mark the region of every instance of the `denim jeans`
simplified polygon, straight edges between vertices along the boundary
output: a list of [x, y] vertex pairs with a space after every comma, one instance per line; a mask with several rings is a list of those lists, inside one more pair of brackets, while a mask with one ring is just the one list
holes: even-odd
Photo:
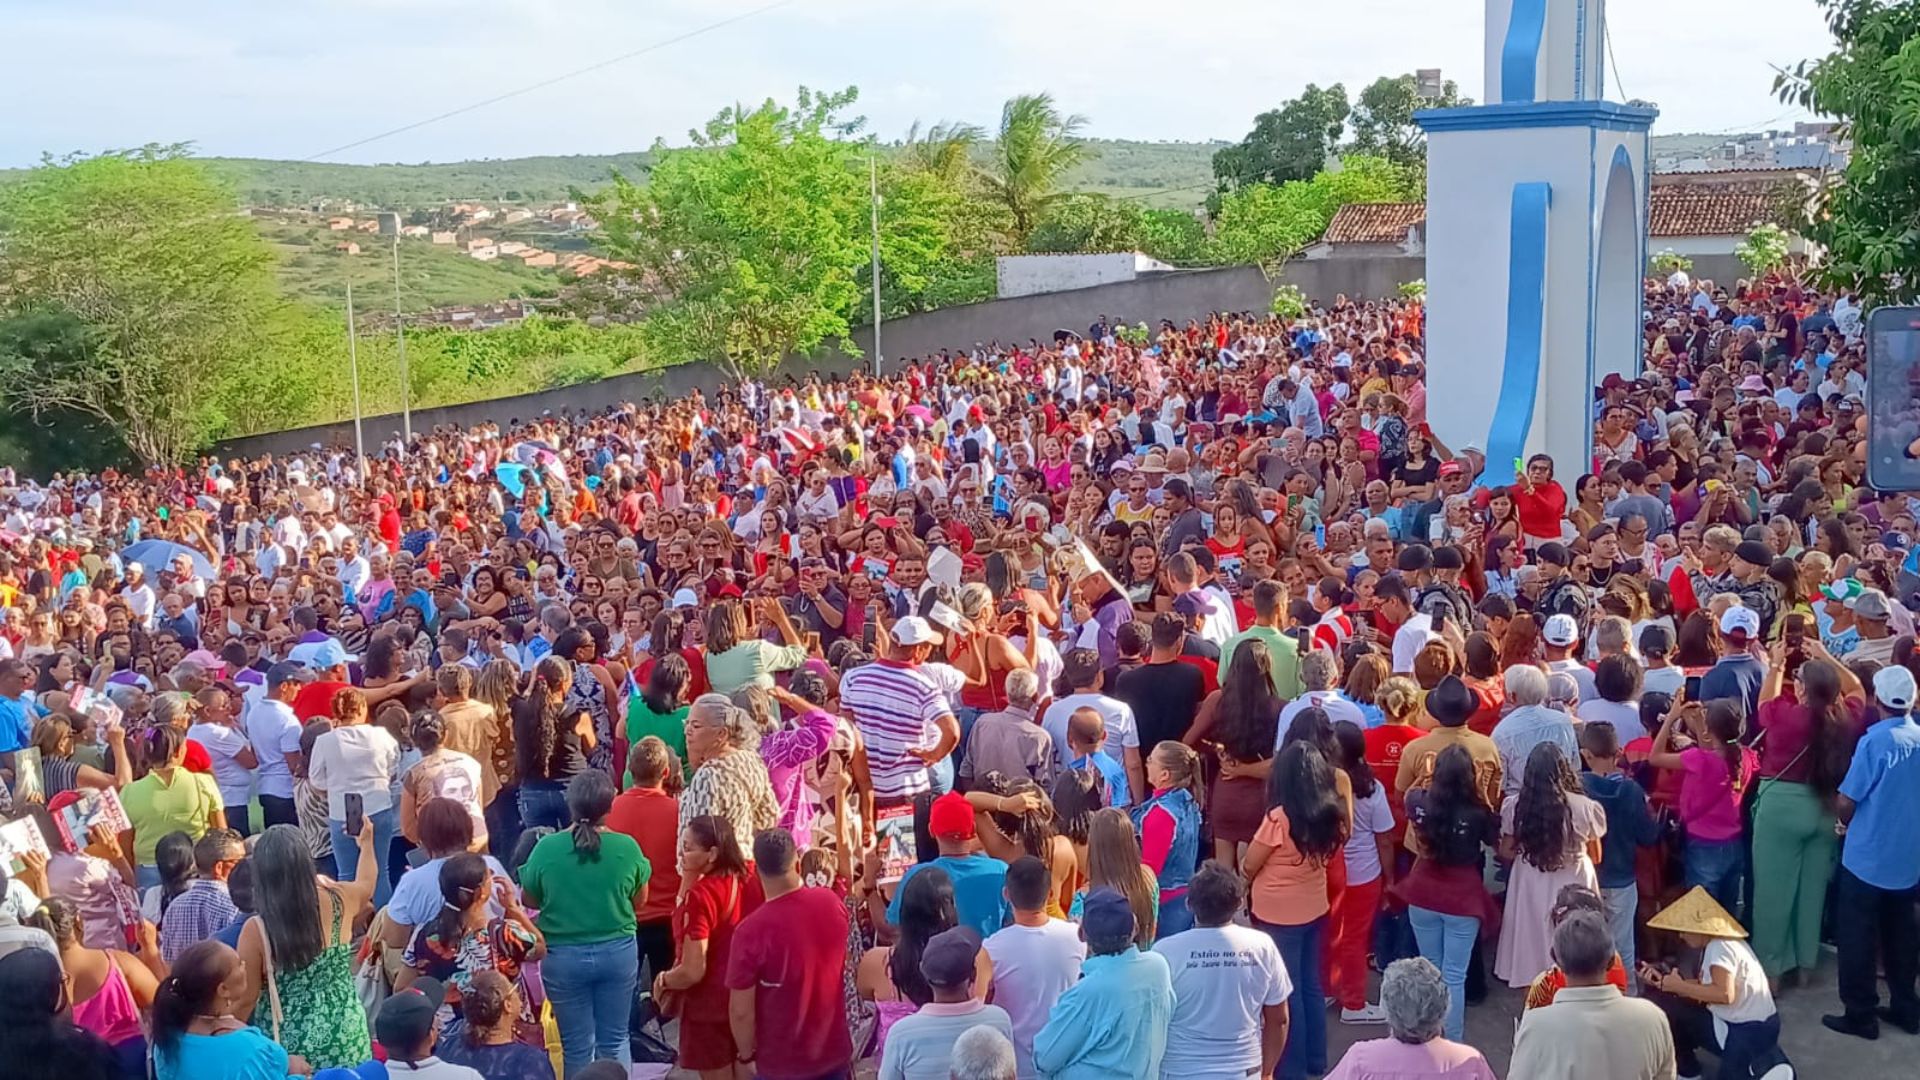
[[1177, 896], [1162, 898], [1158, 905], [1156, 940], [1163, 940], [1173, 935], [1194, 928], [1195, 920], [1189, 906], [1186, 892], [1184, 888]]
[[1727, 912], [1738, 918], [1742, 888], [1741, 883], [1746, 861], [1743, 843], [1740, 838], [1717, 842], [1688, 839], [1684, 847], [1685, 885], [1704, 887]]
[[570, 815], [565, 802], [565, 792], [562, 786], [546, 782], [533, 781], [525, 783], [520, 787], [518, 794], [519, 811], [523, 830], [543, 826], [558, 830], [567, 828], [570, 823]]
[[[390, 807], [367, 816], [373, 827], [373, 841], [377, 867], [376, 890], [373, 903], [376, 908], [384, 906], [392, 893], [388, 872], [389, 853], [393, 839], [398, 833], [398, 808]], [[329, 819], [328, 825], [334, 856], [336, 881], [355, 881], [359, 856], [358, 838], [348, 835], [344, 822]]]
[[565, 1077], [571, 1078], [595, 1060], [615, 1061], [624, 1068], [630, 1066], [629, 1021], [637, 987], [638, 957], [633, 938], [624, 936], [615, 940], [591, 944], [552, 945], [540, 968], [561, 1036]]
[[1310, 1075], [1324, 1075], [1327, 1071], [1326, 1005], [1322, 983], [1322, 954], [1327, 918], [1323, 916], [1306, 924], [1290, 926], [1267, 923], [1255, 918], [1254, 925], [1273, 939], [1287, 971], [1294, 979], [1293, 992], [1289, 999], [1291, 1019], [1286, 1046], [1275, 1074], [1277, 1080], [1303, 1080]]
[[1638, 894], [1637, 883], [1619, 887], [1604, 887], [1600, 890], [1606, 903], [1608, 928], [1626, 974], [1630, 992], [1637, 987], [1635, 928]]
[[1468, 916], [1448, 915], [1417, 906], [1409, 906], [1408, 914], [1421, 954], [1441, 970], [1448, 992], [1448, 1005], [1444, 1033], [1448, 1039], [1458, 1042], [1464, 1040], [1465, 983], [1474, 945], [1480, 931], [1480, 919]]
[[144, 864], [135, 866], [136, 887], [143, 893], [150, 888], [160, 885], [162, 881], [157, 865]]

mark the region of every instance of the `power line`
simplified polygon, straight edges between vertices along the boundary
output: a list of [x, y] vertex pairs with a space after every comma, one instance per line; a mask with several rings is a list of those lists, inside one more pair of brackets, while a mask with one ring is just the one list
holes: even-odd
[[792, 4], [797, 0], [775, 0], [762, 6], [650, 44], [635, 50], [414, 122], [347, 143], [313, 155], [303, 160], [313, 162], [365, 145], [426, 126], [542, 89], [633, 59], [646, 54], [735, 24]]
[[1617, 56], [1611, 41], [1611, 34], [1610, 25], [1605, 19], [1603, 14], [1601, 21], [1603, 30], [1603, 43], [1613, 75], [1616, 87], [1623, 102], [1632, 100], [1630, 96], [1626, 94], [1617, 63]]

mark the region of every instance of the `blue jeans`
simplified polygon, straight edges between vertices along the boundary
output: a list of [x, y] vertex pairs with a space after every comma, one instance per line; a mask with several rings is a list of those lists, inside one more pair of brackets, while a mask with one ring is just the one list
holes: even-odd
[[1161, 899], [1158, 905], [1156, 935], [1156, 940], [1162, 940], [1173, 935], [1194, 928], [1195, 919], [1188, 905], [1187, 894], [1184, 887], [1179, 895]]
[[1741, 884], [1746, 862], [1743, 844], [1739, 837], [1722, 842], [1687, 839], [1683, 855], [1686, 886], [1703, 886], [1727, 912], [1738, 917], [1742, 889]]
[[163, 882], [160, 873], [156, 865], [144, 864], [135, 866], [136, 886], [143, 894], [148, 889], [159, 885]]
[[1275, 1074], [1278, 1080], [1303, 1080], [1310, 1075], [1324, 1075], [1327, 1071], [1326, 1006], [1321, 974], [1326, 916], [1305, 924], [1291, 926], [1270, 924], [1254, 918], [1254, 925], [1272, 938], [1294, 983], [1289, 1002], [1291, 1019], [1286, 1046]]
[[1480, 931], [1480, 919], [1468, 916], [1447, 915], [1417, 906], [1409, 906], [1408, 914], [1421, 954], [1441, 970], [1448, 992], [1448, 1009], [1445, 1022], [1445, 1036], [1457, 1042], [1464, 1039], [1465, 982], [1474, 946]]
[[542, 964], [542, 976], [561, 1036], [565, 1077], [571, 1078], [594, 1060], [616, 1061], [623, 1069], [630, 1066], [629, 1022], [638, 980], [638, 958], [632, 937], [621, 937], [612, 941], [590, 944], [552, 945]]
[[1602, 887], [1601, 892], [1606, 903], [1608, 928], [1628, 979], [1629, 993], [1637, 987], [1635, 921], [1637, 911], [1638, 889], [1637, 883], [1619, 887]]
[[533, 781], [522, 784], [518, 793], [519, 811], [523, 830], [543, 826], [558, 830], [567, 828], [570, 824], [570, 814], [566, 806], [564, 787], [548, 782]]
[[[373, 841], [377, 867], [376, 889], [373, 904], [377, 908], [385, 905], [391, 894], [391, 886], [388, 873], [389, 853], [393, 839], [398, 833], [397, 808], [391, 807], [368, 815], [374, 831]], [[334, 856], [336, 881], [355, 881], [359, 856], [359, 839], [348, 834], [344, 822], [330, 819], [328, 823]]]

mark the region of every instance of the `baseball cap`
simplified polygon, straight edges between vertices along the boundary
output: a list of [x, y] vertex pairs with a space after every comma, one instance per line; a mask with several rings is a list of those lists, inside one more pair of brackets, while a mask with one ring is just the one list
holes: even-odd
[[381, 1004], [375, 1020], [375, 1033], [382, 1046], [391, 1051], [407, 1051], [422, 1044], [434, 1030], [435, 1016], [445, 997], [442, 983], [429, 977], [421, 977], [406, 991], [394, 994]]
[[918, 616], [908, 616], [896, 621], [892, 628], [892, 635], [897, 642], [904, 645], [937, 644], [943, 639], [925, 619]]
[[187, 654], [183, 659], [197, 664], [207, 671], [210, 676], [216, 679], [224, 678], [226, 669], [224, 661], [210, 651], [203, 649], [197, 649]]
[[972, 927], [963, 925], [950, 928], [934, 936], [924, 946], [920, 962], [920, 971], [930, 985], [945, 988], [961, 987], [974, 977], [981, 938]]
[[1461, 465], [1458, 461], [1447, 461], [1440, 465], [1438, 471], [1438, 476], [1447, 476], [1462, 474], [1463, 469]]
[[1175, 613], [1185, 616], [1205, 615], [1208, 611], [1208, 607], [1201, 599], [1196, 589], [1175, 597], [1172, 604], [1172, 609]]
[[972, 839], [976, 834], [974, 810], [964, 795], [957, 792], [950, 792], [933, 801], [929, 810], [928, 827], [930, 833], [938, 838]]
[[1542, 636], [1546, 643], [1559, 647], [1570, 646], [1578, 639], [1579, 633], [1577, 624], [1571, 615], [1562, 613], [1551, 616], [1543, 627]]
[[286, 682], [303, 683], [313, 681], [313, 671], [301, 663], [289, 660], [278, 662], [270, 666], [266, 673], [266, 686], [270, 692]]
[[1113, 888], [1099, 887], [1088, 893], [1084, 901], [1081, 922], [1083, 935], [1089, 945], [1103, 952], [1117, 950], [1133, 939], [1136, 926], [1135, 916], [1127, 898]]
[[683, 588], [676, 591], [671, 598], [670, 607], [674, 609], [691, 608], [699, 608], [699, 599], [692, 589]]
[[1905, 710], [1913, 706], [1916, 694], [1916, 684], [1913, 675], [1902, 665], [1889, 665], [1876, 672], [1873, 678], [1873, 688], [1875, 697], [1882, 706], [1892, 709]]
[[1720, 618], [1719, 629], [1721, 634], [1730, 638], [1749, 639], [1759, 637], [1760, 627], [1757, 613], [1748, 608], [1736, 606], [1728, 609]]
[[323, 641], [298, 644], [290, 651], [289, 660], [315, 670], [324, 670], [357, 660], [356, 656], [348, 653], [336, 640], [328, 639]]
[[1849, 606], [1864, 592], [1864, 587], [1857, 578], [1847, 578], [1820, 586], [1820, 592], [1826, 599]]
[[1848, 604], [1857, 617], [1877, 621], [1884, 621], [1890, 619], [1892, 614], [1891, 605], [1885, 593], [1877, 589], [1864, 589]]
[[1750, 564], [1764, 568], [1771, 564], [1774, 555], [1765, 543], [1752, 540], [1746, 540], [1737, 545], [1734, 552], [1735, 557]]

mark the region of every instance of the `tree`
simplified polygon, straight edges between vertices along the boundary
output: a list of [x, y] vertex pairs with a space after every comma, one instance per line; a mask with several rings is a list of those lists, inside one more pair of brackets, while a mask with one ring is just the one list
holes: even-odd
[[649, 350], [659, 361], [712, 360], [736, 376], [764, 376], [790, 354], [809, 352], [828, 341], [854, 353], [847, 336], [861, 287], [857, 277], [869, 259], [865, 224], [869, 209], [865, 155], [842, 138], [862, 125], [839, 115], [857, 99], [857, 89], [816, 95], [802, 87], [793, 109], [768, 101], [750, 111], [738, 106], [722, 110], [684, 149], [660, 149], [646, 187], [621, 176], [589, 203], [610, 256], [634, 265], [631, 277], [656, 298], [644, 322]]
[[1753, 228], [1736, 248], [1735, 254], [1753, 274], [1760, 275], [1779, 267], [1787, 261], [1790, 245], [1790, 235], [1777, 224], [1763, 223]]
[[1255, 118], [1253, 129], [1238, 144], [1215, 151], [1213, 169], [1222, 195], [1252, 184], [1277, 184], [1310, 178], [1323, 169], [1342, 133], [1351, 110], [1344, 86], [1338, 83], [1324, 89], [1310, 83], [1299, 96]]
[[1028, 237], [1027, 250], [1034, 253], [1069, 253], [1131, 251], [1139, 248], [1142, 218], [1141, 209], [1134, 201], [1112, 199], [1104, 195], [1083, 192], [1065, 195], [1048, 206]]
[[1382, 157], [1397, 164], [1423, 171], [1426, 157], [1425, 134], [1413, 118], [1414, 111], [1424, 108], [1452, 107], [1471, 103], [1459, 95], [1457, 84], [1451, 80], [1443, 82], [1441, 95], [1435, 99], [1421, 99], [1414, 74], [1406, 74], [1395, 77], [1382, 77], [1367, 86], [1355, 100], [1349, 120], [1352, 136], [1346, 152]]
[[1059, 188], [1067, 172], [1087, 158], [1088, 146], [1077, 137], [1087, 120], [1078, 114], [1062, 116], [1049, 93], [1019, 95], [1005, 102], [991, 160], [982, 175], [989, 196], [1003, 205], [1008, 213], [1010, 238], [1016, 247], [1023, 247], [1047, 205], [1059, 197]]
[[1821, 271], [1828, 284], [1858, 288], [1869, 302], [1912, 302], [1920, 292], [1920, 142], [1920, 4], [1882, 0], [1819, 0], [1837, 47], [1825, 56], [1802, 63], [1776, 77], [1775, 91], [1784, 102], [1836, 119], [1852, 150], [1846, 168], [1822, 187], [1799, 231], [1827, 249]]
[[916, 121], [907, 134], [899, 162], [907, 169], [930, 174], [955, 187], [965, 186], [974, 179], [974, 157], [984, 139], [984, 129], [974, 124], [951, 122], [936, 123], [923, 132]]
[[221, 429], [233, 379], [267, 362], [287, 308], [276, 287], [273, 252], [238, 209], [234, 196], [180, 147], [150, 146], [139, 150], [47, 161], [0, 193], [0, 316], [70, 320], [56, 347], [12, 351], [0, 359], [0, 400], [37, 418], [65, 412], [91, 417], [117, 429], [134, 455], [149, 463], [176, 464]]
[[1284, 260], [1320, 237], [1338, 207], [1351, 202], [1401, 202], [1418, 197], [1418, 182], [1412, 170], [1380, 158], [1352, 156], [1342, 160], [1340, 169], [1321, 172], [1311, 179], [1293, 181], [1280, 185], [1254, 184], [1227, 195], [1215, 220], [1212, 257], [1223, 264], [1256, 263], [1269, 266]]

